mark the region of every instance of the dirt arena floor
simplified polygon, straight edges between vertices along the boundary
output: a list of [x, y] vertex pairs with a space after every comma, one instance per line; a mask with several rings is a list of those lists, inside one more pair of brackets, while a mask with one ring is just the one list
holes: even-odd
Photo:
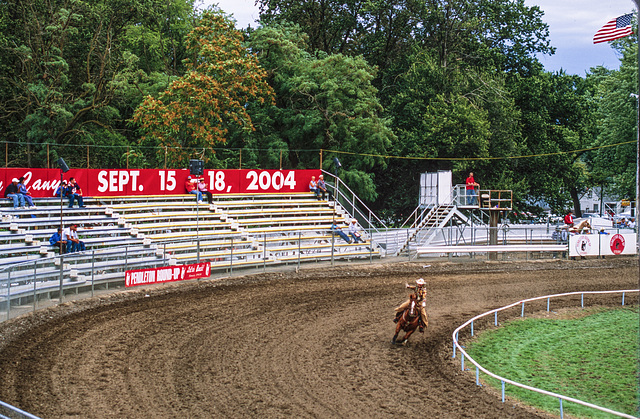
[[[638, 269], [635, 257], [602, 260], [554, 261], [517, 263], [483, 262], [470, 264], [408, 263], [331, 267], [287, 273], [270, 273], [230, 279], [139, 289], [50, 308], [0, 324], [0, 399], [42, 417], [134, 418], [285, 417], [349, 418], [420, 417], [447, 418], [552, 417], [509, 400], [503, 404], [498, 393], [476, 385], [474, 372], [461, 372], [459, 359], [452, 360], [452, 330], [475, 315], [525, 298], [572, 291], [631, 289], [638, 288]], [[403, 285], [420, 277], [427, 279], [429, 327], [424, 334], [415, 333], [407, 346], [391, 346], [393, 308], [409, 295]], [[628, 304], [637, 304], [637, 296], [628, 296]]]

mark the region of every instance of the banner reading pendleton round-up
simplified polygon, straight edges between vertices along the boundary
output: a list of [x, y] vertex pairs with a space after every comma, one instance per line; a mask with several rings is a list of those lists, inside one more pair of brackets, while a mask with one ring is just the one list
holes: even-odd
[[178, 281], [188, 280], [208, 277], [211, 271], [209, 261], [203, 263], [199, 263], [187, 265], [180, 265], [165, 267], [134, 270], [129, 270], [125, 272], [125, 286], [128, 287]]

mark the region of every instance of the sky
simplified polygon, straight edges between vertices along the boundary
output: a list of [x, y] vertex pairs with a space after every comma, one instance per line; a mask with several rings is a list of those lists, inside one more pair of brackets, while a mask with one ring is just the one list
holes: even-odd
[[[526, 6], [539, 6], [545, 13], [543, 19], [549, 26], [551, 44], [556, 48], [556, 53], [552, 56], [540, 56], [539, 58], [547, 71], [558, 71], [562, 68], [569, 74], [584, 76], [589, 69], [598, 65], [602, 65], [610, 69], [617, 69], [619, 65], [619, 58], [614, 50], [607, 43], [593, 44], [593, 35], [605, 24], [610, 20], [634, 10], [636, 6], [632, 0], [525, 0]], [[234, 16], [238, 28], [244, 28], [249, 25], [258, 26], [255, 22], [259, 17], [258, 9], [254, 4], [254, 0], [204, 0], [205, 5], [217, 4], [225, 12]]]

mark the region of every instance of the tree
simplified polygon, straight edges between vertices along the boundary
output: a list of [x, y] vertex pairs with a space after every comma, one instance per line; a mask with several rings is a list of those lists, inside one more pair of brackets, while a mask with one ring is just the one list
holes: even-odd
[[251, 132], [254, 128], [247, 107], [254, 103], [261, 104], [272, 100], [273, 91], [266, 82], [266, 71], [259, 66], [257, 58], [242, 45], [243, 35], [234, 28], [234, 24], [220, 10], [208, 10], [203, 13], [195, 27], [187, 36], [186, 45], [188, 58], [185, 62], [187, 73], [170, 84], [169, 88], [157, 97], [148, 96], [135, 112], [133, 121], [140, 126], [143, 142], [171, 149], [169, 161], [173, 165], [184, 165], [189, 157], [193, 156], [192, 148], [211, 148], [226, 141], [230, 126], [237, 126], [244, 132]]
[[522, 115], [522, 134], [526, 153], [534, 156], [520, 162], [520, 172], [527, 183], [527, 194], [532, 201], [543, 200], [550, 204], [555, 211], [564, 211], [567, 201], [572, 201], [576, 214], [580, 216], [579, 194], [589, 186], [590, 176], [585, 152], [571, 152], [588, 148], [593, 142], [595, 137], [588, 82], [578, 76], [568, 75], [562, 71], [557, 73], [541, 73], [534, 77], [523, 77], [519, 75], [512, 80], [513, 92]]
[[[276, 106], [263, 109], [258, 119], [264, 128], [254, 135], [260, 137], [257, 141], [270, 147], [286, 144], [291, 168], [319, 167], [318, 154], [319, 149], [336, 150], [344, 166], [339, 176], [348, 181], [364, 199], [373, 200], [376, 195], [370, 168], [383, 165], [382, 159], [367, 155], [383, 155], [394, 138], [386, 119], [382, 117], [383, 109], [377, 98], [377, 91], [372, 84], [376, 71], [361, 57], [349, 57], [342, 54], [320, 54], [316, 57], [304, 50], [305, 45], [298, 26], [266, 26], [257, 30], [251, 36], [250, 48], [257, 52], [261, 63], [266, 67], [270, 75], [269, 80], [276, 93]], [[324, 155], [324, 168], [330, 169], [332, 163], [329, 155]], [[313, 154], [301, 154], [299, 150], [315, 150]]]
[[632, 142], [637, 139], [636, 124], [636, 109], [639, 99], [631, 95], [637, 93], [637, 43], [633, 36], [618, 40], [613, 46], [622, 53], [621, 64], [619, 70], [607, 70], [601, 67], [593, 69], [587, 77], [587, 81], [593, 85], [594, 93], [595, 116], [597, 120], [598, 134], [594, 146], [605, 146], [591, 154], [591, 162], [599, 184], [608, 186], [610, 192], [624, 198], [634, 198], [636, 194], [636, 144], [632, 143], [613, 147], [606, 147], [623, 142]]
[[[103, 0], [92, 2], [61, 0], [8, 0], [0, 4], [0, 14], [15, 24], [2, 27], [0, 65], [3, 73], [0, 79], [0, 124], [6, 140], [20, 144], [12, 148], [13, 164], [32, 166], [44, 165], [47, 160], [45, 144], [94, 144], [123, 146], [119, 151], [110, 150], [96, 155], [102, 165], [116, 165], [129, 140], [125, 127], [126, 113], [132, 106], [122, 101], [127, 96], [122, 87], [129, 84], [138, 73], [139, 58], [126, 47], [132, 30], [142, 28], [160, 16], [153, 11], [163, 10], [166, 4], [191, 3], [186, 0], [134, 0]], [[63, 151], [70, 165], [85, 165], [83, 152], [78, 153], [77, 148], [68, 148]], [[51, 150], [54, 160], [63, 149]], [[31, 150], [35, 149], [40, 154], [33, 160]]]

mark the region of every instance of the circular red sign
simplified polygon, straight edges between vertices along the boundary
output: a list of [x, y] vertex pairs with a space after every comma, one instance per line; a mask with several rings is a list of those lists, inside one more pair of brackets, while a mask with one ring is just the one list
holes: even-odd
[[617, 255], [621, 254], [624, 250], [625, 246], [625, 241], [623, 236], [619, 234], [616, 234], [612, 236], [610, 243], [610, 248], [613, 254]]

